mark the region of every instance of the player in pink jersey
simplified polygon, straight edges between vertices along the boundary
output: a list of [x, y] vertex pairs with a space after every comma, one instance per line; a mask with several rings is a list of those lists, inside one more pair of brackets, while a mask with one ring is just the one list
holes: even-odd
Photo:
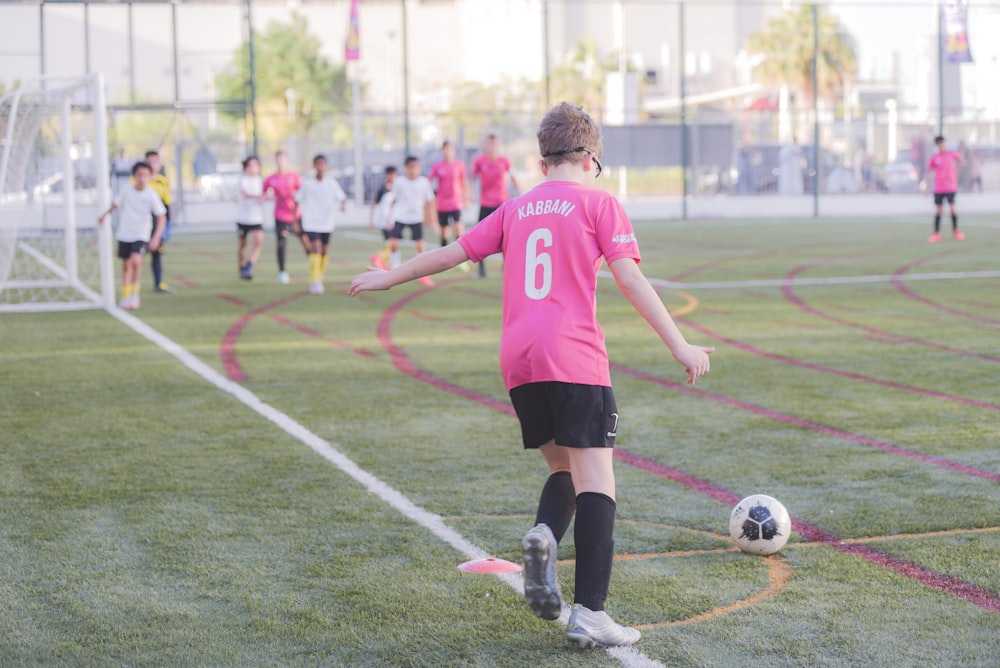
[[522, 196], [508, 201], [454, 244], [420, 255], [387, 273], [374, 268], [353, 278], [349, 293], [384, 289], [502, 251], [504, 259], [501, 346], [501, 371], [520, 423], [525, 448], [539, 448], [550, 470], [537, 509], [536, 524], [522, 539], [526, 600], [538, 616], [557, 620], [563, 607], [556, 571], [557, 548], [575, 513], [576, 576], [574, 601], [566, 635], [582, 646], [627, 646], [639, 640], [639, 630], [618, 625], [604, 611], [614, 553], [613, 530], [616, 507], [612, 449], [619, 425], [603, 334], [596, 318], [597, 271], [606, 260], [621, 291], [649, 323], [686, 370], [690, 385], [709, 371], [709, 355], [714, 349], [690, 345], [680, 333], [659, 297], [637, 265], [640, 258], [635, 233], [618, 200], [592, 185], [600, 171], [601, 133], [594, 121], [580, 108], [564, 102], [550, 110], [540, 123], [538, 138], [544, 182]]
[[959, 240], [964, 240], [964, 234], [958, 230], [957, 214], [955, 204], [955, 197], [958, 185], [958, 171], [963, 159], [958, 151], [947, 150], [944, 136], [936, 136], [935, 141], [938, 150], [928, 161], [927, 172], [934, 172], [934, 201], [936, 209], [934, 223], [934, 231], [927, 241], [931, 243], [937, 243], [941, 240], [940, 227], [943, 203], [946, 199], [949, 203], [954, 239]]
[[435, 185], [436, 195], [435, 199], [441, 236], [441, 247], [449, 243], [449, 229], [453, 224], [456, 239], [464, 233], [464, 226], [461, 220], [462, 209], [466, 204], [469, 191], [465, 166], [463, 162], [455, 159], [455, 148], [451, 141], [445, 141], [442, 145], [443, 160], [436, 163], [432, 166], [428, 179]]
[[[515, 188], [520, 189], [511, 170], [511, 163], [507, 157], [499, 154], [497, 136], [493, 134], [488, 134], [484, 142], [484, 153], [476, 158], [473, 165], [472, 174], [473, 181], [479, 181], [480, 189], [480, 205], [478, 221], [482, 221], [509, 198], [507, 183], [508, 176]], [[479, 277], [486, 277], [484, 261], [479, 261]]]
[[277, 171], [265, 180], [263, 186], [264, 192], [275, 199], [275, 229], [277, 245], [277, 258], [279, 270], [278, 279], [280, 283], [288, 283], [290, 278], [286, 268], [286, 243], [290, 232], [300, 235], [299, 224], [298, 205], [294, 197], [301, 186], [301, 180], [299, 174], [288, 170], [286, 153], [280, 149], [274, 154]]

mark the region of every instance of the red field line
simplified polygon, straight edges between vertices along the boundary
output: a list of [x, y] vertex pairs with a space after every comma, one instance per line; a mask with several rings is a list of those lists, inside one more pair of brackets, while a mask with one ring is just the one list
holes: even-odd
[[918, 394], [971, 406], [993, 410], [1000, 410], [1000, 404], [977, 400], [877, 378], [858, 373], [838, 369], [804, 361], [766, 351], [744, 342], [727, 337], [709, 328], [694, 322], [686, 317], [674, 317], [675, 320], [713, 339], [761, 358], [822, 373], [839, 376], [850, 379], [873, 384], [897, 390]]
[[785, 276], [786, 283], [782, 286], [782, 291], [787, 300], [801, 310], [822, 319], [844, 326], [864, 331], [877, 337], [876, 341], [882, 341], [884, 336], [894, 342], [908, 343], [920, 346], [996, 363], [1000, 363], [1000, 357], [988, 355], [933, 342], [923, 339], [897, 334], [832, 315], [811, 306], [795, 294], [793, 287], [793, 281], [802, 272], [820, 265], [822, 261], [798, 266]]
[[[297, 292], [244, 313], [226, 332], [220, 345], [219, 352], [223, 367], [228, 378], [236, 382], [246, 381], [246, 375], [239, 362], [235, 348], [240, 335], [249, 322], [259, 315], [307, 295], [307, 292]], [[320, 339], [337, 347], [345, 349], [364, 357], [374, 357], [375, 353], [367, 349], [353, 346], [351, 343], [334, 338], [325, 336], [319, 331], [277, 314], [268, 314], [271, 320], [288, 326], [305, 335]], [[241, 307], [249, 305], [245, 300], [225, 294], [216, 294], [218, 298]]]
[[[897, 557], [883, 553], [865, 545], [841, 543], [835, 534], [793, 518], [793, 528], [809, 540], [823, 543], [844, 553], [857, 556], [871, 563], [888, 568], [929, 587], [960, 598], [989, 611], [1000, 613], [1000, 595], [951, 576], [935, 572]], [[383, 312], [378, 324], [378, 339], [390, 354], [396, 368], [415, 379], [512, 416], [514, 412], [510, 404], [440, 379], [419, 367], [408, 355], [405, 350], [394, 343], [391, 336], [392, 321], [402, 309], [430, 290], [424, 289], [410, 294], [391, 305]], [[614, 454], [619, 461], [666, 478], [732, 507], [742, 496], [715, 484], [632, 453], [617, 447]]]
[[932, 255], [914, 261], [896, 270], [892, 277], [892, 283], [902, 294], [911, 299], [943, 312], [960, 317], [971, 319], [977, 322], [990, 325], [1000, 325], [1000, 319], [991, 318], [963, 311], [935, 301], [918, 294], [906, 285], [903, 277], [908, 271], [940, 256]]

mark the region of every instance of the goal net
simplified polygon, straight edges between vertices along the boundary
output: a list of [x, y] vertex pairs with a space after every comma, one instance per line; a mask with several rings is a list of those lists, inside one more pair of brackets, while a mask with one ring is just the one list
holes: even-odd
[[0, 98], [0, 312], [65, 310], [108, 307], [115, 301], [110, 225], [97, 226], [98, 212], [109, 206], [107, 126], [102, 76], [95, 75], [76, 79], [42, 79], [23, 84]]

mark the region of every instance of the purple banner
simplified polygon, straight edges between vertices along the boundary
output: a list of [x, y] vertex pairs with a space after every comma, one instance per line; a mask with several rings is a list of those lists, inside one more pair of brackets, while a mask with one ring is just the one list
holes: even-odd
[[969, 44], [967, 26], [968, 0], [945, 0], [941, 5], [941, 27], [942, 41], [941, 48], [944, 61], [951, 63], [962, 63], [973, 62]]

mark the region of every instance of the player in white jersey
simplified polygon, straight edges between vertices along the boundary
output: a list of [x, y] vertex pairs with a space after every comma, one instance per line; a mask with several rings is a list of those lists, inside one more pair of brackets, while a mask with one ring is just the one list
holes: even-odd
[[[409, 230], [418, 254], [425, 252], [425, 244], [423, 240], [423, 225], [433, 226], [435, 215], [435, 194], [429, 180], [421, 174], [420, 162], [417, 157], [410, 156], [405, 159], [404, 168], [405, 177], [396, 179], [393, 186], [395, 223], [390, 238], [389, 267], [394, 268], [400, 265], [401, 259], [399, 244], [405, 230]], [[434, 286], [433, 280], [428, 276], [420, 278], [421, 283], [427, 286]]]
[[300, 208], [302, 218], [301, 225], [304, 243], [308, 243], [307, 248], [310, 276], [310, 293], [321, 295], [324, 291], [323, 279], [329, 262], [328, 252], [330, 237], [334, 229], [334, 209], [339, 204], [340, 210], [344, 211], [346, 207], [346, 195], [336, 180], [327, 174], [327, 159], [322, 155], [317, 155], [313, 160], [314, 174], [302, 180], [302, 184], [295, 196]]
[[[116, 235], [118, 242], [118, 255], [122, 262], [122, 296], [119, 306], [133, 311], [139, 308], [142, 264], [142, 259], [147, 249], [154, 250], [159, 248], [166, 218], [166, 209], [158, 194], [148, 184], [154, 173], [148, 162], [137, 162], [132, 169], [133, 183], [119, 192], [112, 204], [98, 219], [99, 224], [103, 224], [107, 216], [116, 209], [121, 211]], [[150, 217], [155, 217], [154, 229], [150, 229]]]
[[[263, 202], [267, 197], [264, 193], [259, 160], [256, 156], [249, 156], [243, 162], [243, 173], [240, 180], [240, 192], [237, 205], [238, 251], [238, 262], [241, 279], [252, 280], [253, 268], [260, 256], [263, 243]], [[246, 250], [248, 236], [252, 240], [249, 255]]]

